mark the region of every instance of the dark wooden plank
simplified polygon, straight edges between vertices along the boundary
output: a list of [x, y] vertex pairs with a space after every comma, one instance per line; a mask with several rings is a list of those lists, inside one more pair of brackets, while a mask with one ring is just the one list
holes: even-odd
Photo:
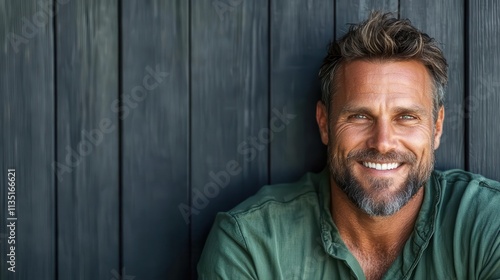
[[[55, 279], [56, 263], [55, 218], [55, 178], [51, 165], [54, 160], [54, 55], [52, 18], [42, 6], [33, 1], [3, 1], [0, 7], [1, 28], [0, 29], [0, 45], [2, 49], [0, 56], [1, 135], [0, 142], [2, 157], [0, 164], [1, 175], [0, 192], [0, 279]], [[7, 221], [7, 171], [10, 167], [16, 170], [15, 191], [16, 221]], [[8, 271], [10, 256], [10, 246], [15, 246], [15, 273]], [[15, 243], [7, 244], [10, 233], [6, 225], [11, 222], [15, 222]]]
[[[189, 63], [189, 20], [188, 1], [183, 0], [167, 1], [129, 1], [123, 1], [122, 31], [123, 35], [123, 100], [131, 99], [130, 105], [125, 104], [121, 114], [123, 121], [123, 258], [127, 274], [136, 276], [136, 279], [187, 279], [189, 274], [189, 228], [178, 208], [179, 204], [188, 205], [189, 134], [188, 130], [189, 112]], [[158, 71], [157, 75], [151, 75], [149, 68]]]
[[191, 13], [192, 31], [191, 41], [192, 55], [191, 67], [192, 99], [192, 140], [191, 173], [193, 214], [191, 218], [192, 234], [192, 264], [194, 270], [209, 230], [218, 211], [226, 211], [257, 191], [268, 180], [268, 147], [259, 141], [261, 133], [265, 138], [268, 125], [268, 0], [248, 1], [219, 0], [217, 1], [192, 1]]
[[406, 0], [400, 2], [400, 12], [401, 18], [408, 18], [415, 26], [436, 39], [436, 41], [440, 43], [449, 65], [449, 69], [448, 73], [449, 81], [445, 95], [445, 115], [444, 130], [440, 146], [436, 152], [436, 168], [445, 170], [452, 168], [464, 168], [464, 115], [463, 99], [464, 95], [464, 24], [463, 20], [464, 16], [464, 0], [445, 0], [441, 1], [425, 0]]
[[60, 7], [57, 20], [57, 140], [58, 162], [65, 165], [70, 170], [59, 173], [58, 194], [58, 279], [111, 279], [121, 272], [119, 265], [119, 210], [118, 143], [118, 119], [112, 104], [118, 97], [118, 16], [117, 1], [74, 0]]
[[465, 115], [469, 117], [469, 141], [468, 150], [470, 170], [496, 180], [500, 180], [500, 151], [498, 147], [498, 142], [500, 138], [500, 128], [498, 120], [498, 109], [500, 105], [500, 37], [500, 2], [495, 0], [470, 0], [469, 5], [468, 18], [469, 38], [468, 60], [469, 78], [468, 88], [469, 94], [465, 101], [467, 108]]
[[[320, 171], [326, 164], [326, 147], [321, 143], [315, 117], [316, 102], [321, 98], [318, 75], [319, 68], [326, 53], [328, 43], [333, 39], [334, 29], [334, 1], [295, 1], [281, 0], [271, 2], [271, 93], [271, 109], [281, 111], [286, 110], [286, 114], [295, 115], [290, 117], [286, 123], [278, 123], [276, 127], [283, 125], [283, 131], [277, 131], [271, 144], [270, 169], [272, 183], [288, 182], [296, 180], [308, 171]], [[276, 115], [271, 112], [271, 126], [272, 120]]]
[[366, 19], [369, 14], [372, 10], [379, 10], [385, 12], [392, 12], [396, 14], [398, 13], [398, 0], [337, 0], [335, 8], [335, 36], [338, 38], [346, 33], [350, 25], [348, 24], [355, 24]]

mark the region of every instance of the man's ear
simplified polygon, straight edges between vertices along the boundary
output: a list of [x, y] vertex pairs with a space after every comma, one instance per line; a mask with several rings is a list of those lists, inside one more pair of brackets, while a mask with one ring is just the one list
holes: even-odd
[[434, 144], [434, 148], [435, 150], [439, 147], [440, 143], [441, 136], [443, 132], [443, 126], [445, 114], [444, 106], [441, 106], [438, 112], [438, 113], [435, 125]]
[[328, 113], [325, 105], [321, 100], [317, 102], [316, 111], [316, 118], [318, 125], [321, 138], [323, 144], [327, 145], [329, 140], [328, 135]]

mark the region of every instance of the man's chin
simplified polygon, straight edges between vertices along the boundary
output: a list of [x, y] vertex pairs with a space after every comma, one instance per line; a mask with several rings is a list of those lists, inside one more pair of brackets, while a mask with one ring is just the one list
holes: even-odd
[[369, 182], [362, 182], [358, 181], [347, 188], [343, 188], [343, 190], [352, 202], [360, 209], [371, 216], [389, 216], [394, 214], [407, 204], [418, 191], [419, 187], [417, 187], [407, 181], [399, 182], [395, 182], [391, 179], [376, 179]]
[[382, 176], [378, 176], [370, 174], [363, 174], [359, 175], [355, 174], [354, 173], [353, 178], [359, 187], [366, 193], [375, 196], [378, 194], [385, 197], [398, 192], [402, 189], [407, 181], [407, 176], [403, 177], [401, 175], [387, 176], [389, 175]]

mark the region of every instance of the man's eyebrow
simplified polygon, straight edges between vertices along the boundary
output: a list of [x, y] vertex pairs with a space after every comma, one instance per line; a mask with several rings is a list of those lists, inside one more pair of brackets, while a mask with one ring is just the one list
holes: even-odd
[[[410, 114], [414, 114], [423, 116], [427, 116], [429, 114], [428, 111], [424, 107], [416, 105], [411, 105], [413, 106], [396, 106], [390, 109], [396, 114], [400, 114], [405, 113]], [[372, 114], [372, 110], [368, 107], [349, 104], [344, 106], [340, 112], [340, 115], [351, 114], [368, 114], [368, 115]]]
[[340, 115], [355, 113], [357, 113], [370, 114], [371, 110], [367, 107], [360, 106], [348, 104], [344, 106], [340, 112]]
[[401, 106], [397, 106], [393, 108], [393, 111], [397, 113], [395, 114], [400, 114], [405, 113], [418, 115], [422, 116], [426, 116], [429, 115], [428, 109], [427, 111], [426, 108], [416, 105], [412, 105], [414, 106], [407, 106], [409, 107]]

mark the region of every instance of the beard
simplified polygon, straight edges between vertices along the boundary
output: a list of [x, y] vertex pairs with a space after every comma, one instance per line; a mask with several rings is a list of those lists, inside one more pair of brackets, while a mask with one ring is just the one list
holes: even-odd
[[[383, 154], [374, 149], [369, 149], [357, 150], [349, 152], [346, 158], [342, 158], [334, 152], [332, 143], [328, 144], [328, 165], [332, 178], [337, 185], [357, 207], [366, 213], [371, 216], [389, 216], [394, 214], [407, 204], [426, 182], [430, 176], [434, 166], [434, 153], [432, 152], [427, 162], [422, 162], [423, 166], [417, 166], [417, 158], [412, 152], [399, 152], [393, 151]], [[395, 193], [379, 198], [380, 192], [391, 188], [395, 183], [393, 178], [369, 178], [367, 187], [363, 188], [361, 182], [354, 174], [353, 166], [358, 162], [394, 162], [403, 163], [410, 166], [410, 170], [407, 176], [401, 185], [397, 186]], [[431, 140], [431, 151], [433, 151], [433, 143]]]

